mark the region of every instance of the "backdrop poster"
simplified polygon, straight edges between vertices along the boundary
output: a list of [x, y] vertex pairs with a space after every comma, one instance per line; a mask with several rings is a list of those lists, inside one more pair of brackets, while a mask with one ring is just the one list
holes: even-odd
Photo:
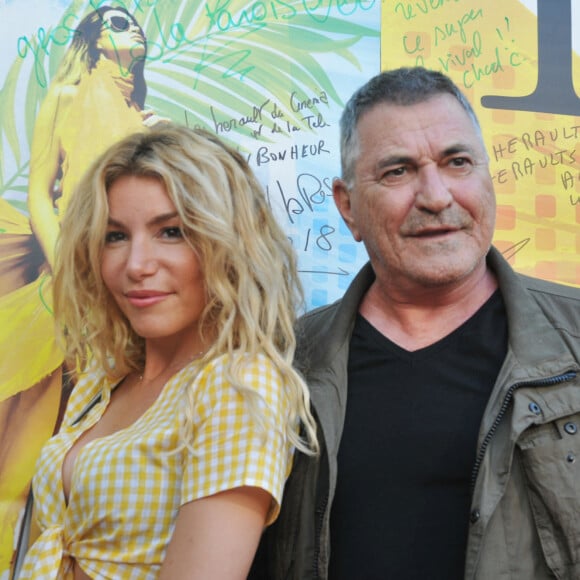
[[519, 272], [574, 285], [580, 284], [580, 99], [577, 94], [580, 90], [580, 15], [577, 2], [569, 0], [426, 0], [403, 1], [387, 0], [383, 2], [381, 65], [382, 69], [419, 64], [448, 73], [466, 93], [479, 116], [490, 157], [491, 169], [498, 199], [497, 228], [494, 242]]
[[380, 63], [380, 2], [376, 0], [283, 0], [248, 3], [241, 0], [110, 0], [0, 0], [0, 198], [0, 579], [8, 576], [19, 518], [39, 448], [54, 430], [63, 388], [62, 356], [54, 340], [51, 304], [53, 251], [59, 220], [77, 181], [93, 159], [115, 140], [164, 118], [211, 130], [245, 154], [264, 185], [271, 205], [297, 250], [308, 308], [337, 299], [365, 259], [364, 249], [353, 243], [331, 200], [331, 178], [339, 173], [338, 133], [337, 124], [344, 102], [356, 87], [378, 72]]

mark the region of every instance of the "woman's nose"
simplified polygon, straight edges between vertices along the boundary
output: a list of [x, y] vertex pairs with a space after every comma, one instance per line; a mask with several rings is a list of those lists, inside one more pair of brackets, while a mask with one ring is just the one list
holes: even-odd
[[138, 279], [154, 274], [158, 266], [158, 262], [156, 254], [152, 245], [146, 242], [133, 240], [131, 244], [127, 258], [126, 267], [128, 275], [133, 278]]

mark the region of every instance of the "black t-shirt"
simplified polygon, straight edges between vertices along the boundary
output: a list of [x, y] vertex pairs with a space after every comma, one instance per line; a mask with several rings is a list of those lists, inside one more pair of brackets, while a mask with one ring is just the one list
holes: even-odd
[[338, 456], [338, 477], [336, 494], [331, 512], [331, 546], [330, 579], [458, 580], [463, 578], [470, 505], [470, 481], [476, 454], [477, 440], [481, 418], [507, 350], [507, 322], [501, 294], [497, 291], [471, 318], [449, 335], [432, 345], [414, 352], [405, 351], [388, 339], [359, 314], [351, 341], [348, 368], [348, 395], [345, 425]]

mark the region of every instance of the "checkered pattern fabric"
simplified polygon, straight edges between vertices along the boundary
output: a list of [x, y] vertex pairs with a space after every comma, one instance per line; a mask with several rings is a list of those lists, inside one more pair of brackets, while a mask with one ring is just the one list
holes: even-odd
[[[247, 400], [226, 381], [223, 358], [213, 361], [203, 369], [193, 384], [195, 396], [194, 453], [185, 450], [168, 454], [179, 446], [178, 427], [186, 389], [190, 387], [192, 366], [184, 368], [168, 382], [154, 404], [130, 427], [91, 442], [81, 449], [75, 461], [69, 500], [65, 503], [62, 482], [62, 466], [65, 455], [79, 436], [98, 421], [110, 401], [111, 386], [101, 377], [90, 376], [79, 381], [72, 395], [60, 433], [47, 442], [38, 463], [34, 483], [36, 514], [42, 534], [29, 550], [21, 574], [22, 579], [67, 579], [71, 573], [72, 557], [94, 579], [157, 579], [180, 505], [200, 498], [244, 485], [261, 487], [274, 497], [268, 523], [277, 517], [284, 483], [291, 466], [293, 449], [282, 433], [288, 414], [281, 378], [267, 358], [261, 356], [246, 363], [243, 372], [244, 384], [260, 395], [258, 406], [260, 414], [281, 430], [269, 429], [266, 437], [250, 416]], [[93, 397], [101, 391], [104, 398], [76, 425], [71, 425]]]

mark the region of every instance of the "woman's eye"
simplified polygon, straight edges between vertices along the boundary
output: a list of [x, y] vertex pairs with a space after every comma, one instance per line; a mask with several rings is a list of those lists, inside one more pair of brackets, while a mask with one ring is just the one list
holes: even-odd
[[162, 236], [168, 238], [181, 238], [184, 236], [180, 227], [174, 226], [175, 227], [170, 227], [164, 228], [162, 232]]
[[121, 232], [117, 231], [111, 231], [106, 233], [105, 238], [105, 243], [113, 243], [124, 240], [125, 239], [125, 235]]

